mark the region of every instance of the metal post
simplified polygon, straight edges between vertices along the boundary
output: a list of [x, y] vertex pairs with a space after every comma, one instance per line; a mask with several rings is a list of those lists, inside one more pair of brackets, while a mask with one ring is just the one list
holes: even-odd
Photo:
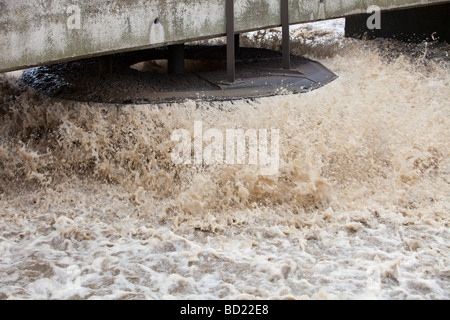
[[236, 55], [235, 47], [235, 43], [234, 20], [234, 0], [226, 0], [226, 23], [227, 45], [227, 82], [231, 83], [235, 82], [235, 53]]
[[176, 45], [170, 45], [168, 48], [168, 73], [171, 74], [179, 75], [184, 74], [185, 67], [184, 52], [184, 44], [180, 44]]
[[106, 55], [98, 58], [99, 68], [99, 74], [103, 75], [112, 73], [112, 60], [111, 55]]
[[235, 54], [236, 60], [239, 56], [240, 50], [240, 34], [238, 33], [239, 34], [235, 34]]
[[289, 0], [281, 0], [281, 14], [282, 34], [283, 60], [282, 65], [283, 69], [290, 69], [290, 44], [289, 21]]

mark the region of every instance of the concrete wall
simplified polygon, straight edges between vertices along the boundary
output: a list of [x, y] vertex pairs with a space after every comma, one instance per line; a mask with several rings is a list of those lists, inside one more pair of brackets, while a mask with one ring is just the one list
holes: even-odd
[[[52, 0], [0, 0], [0, 72], [10, 71], [27, 67], [112, 53], [153, 47], [224, 35], [225, 31], [225, 0]], [[292, 24], [364, 13], [370, 5], [377, 5], [384, 10], [450, 2], [439, 0], [290, 0], [290, 20]], [[280, 0], [235, 0], [236, 22], [236, 31], [241, 32], [266, 28], [280, 25]]]

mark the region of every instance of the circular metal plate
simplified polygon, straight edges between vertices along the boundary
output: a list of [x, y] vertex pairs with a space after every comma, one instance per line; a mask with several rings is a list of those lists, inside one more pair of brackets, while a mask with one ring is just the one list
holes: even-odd
[[198, 100], [228, 100], [269, 96], [287, 92], [300, 93], [318, 88], [335, 79], [336, 75], [317, 62], [298, 56], [291, 56], [292, 70], [281, 70], [282, 58], [280, 53], [264, 49], [248, 48], [240, 48], [236, 61], [236, 83], [226, 83], [226, 46], [185, 46], [185, 73], [181, 75], [167, 74], [167, 61], [168, 49], [164, 47], [113, 55], [111, 59], [113, 72], [106, 74], [99, 74], [99, 58], [93, 58], [28, 69], [23, 73], [22, 81], [40, 92], [52, 97], [81, 101], [127, 104], [173, 102], [189, 99]]

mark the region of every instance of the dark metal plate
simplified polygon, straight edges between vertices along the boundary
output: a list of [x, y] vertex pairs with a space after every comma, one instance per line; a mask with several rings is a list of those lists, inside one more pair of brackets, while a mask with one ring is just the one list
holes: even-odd
[[[282, 69], [283, 60], [281, 53], [264, 49], [240, 48], [236, 61], [236, 81], [232, 83], [227, 82], [226, 63], [226, 46], [185, 46], [185, 60], [193, 62], [194, 66], [183, 75], [168, 74], [162, 66], [157, 65], [166, 59], [168, 52], [167, 47], [114, 55], [111, 57], [113, 73], [99, 74], [99, 59], [94, 58], [29, 69], [23, 73], [22, 81], [42, 93], [54, 97], [72, 100], [111, 103], [148, 103], [175, 102], [188, 99], [215, 100], [227, 100], [268, 96], [279, 94], [282, 91], [286, 92], [301, 93], [318, 88], [334, 80], [337, 76], [319, 63], [303, 57], [291, 56], [291, 70]], [[140, 62], [146, 68], [145, 72], [130, 68]]]

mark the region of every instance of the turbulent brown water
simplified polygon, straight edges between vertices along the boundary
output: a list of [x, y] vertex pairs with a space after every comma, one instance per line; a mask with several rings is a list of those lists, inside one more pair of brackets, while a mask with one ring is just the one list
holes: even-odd
[[[336, 81], [318, 90], [303, 95], [286, 95], [249, 101], [210, 103], [192, 101], [169, 105], [114, 106], [54, 100], [39, 95], [23, 87], [14, 73], [0, 77], [0, 299], [226, 299], [450, 299], [450, 89], [449, 46], [436, 43], [409, 45], [383, 40], [368, 42], [339, 38], [320, 42], [328, 33], [314, 34], [314, 30], [303, 29], [294, 35], [293, 52], [318, 60], [340, 77]], [[175, 166], [171, 158], [171, 133], [177, 129], [193, 130], [195, 121], [203, 121], [204, 128], [231, 129], [280, 129], [280, 170], [276, 176], [259, 176], [259, 168], [249, 165]], [[279, 45], [277, 30], [272, 30], [273, 38], [254, 34], [244, 39], [243, 43], [273, 48]]]

